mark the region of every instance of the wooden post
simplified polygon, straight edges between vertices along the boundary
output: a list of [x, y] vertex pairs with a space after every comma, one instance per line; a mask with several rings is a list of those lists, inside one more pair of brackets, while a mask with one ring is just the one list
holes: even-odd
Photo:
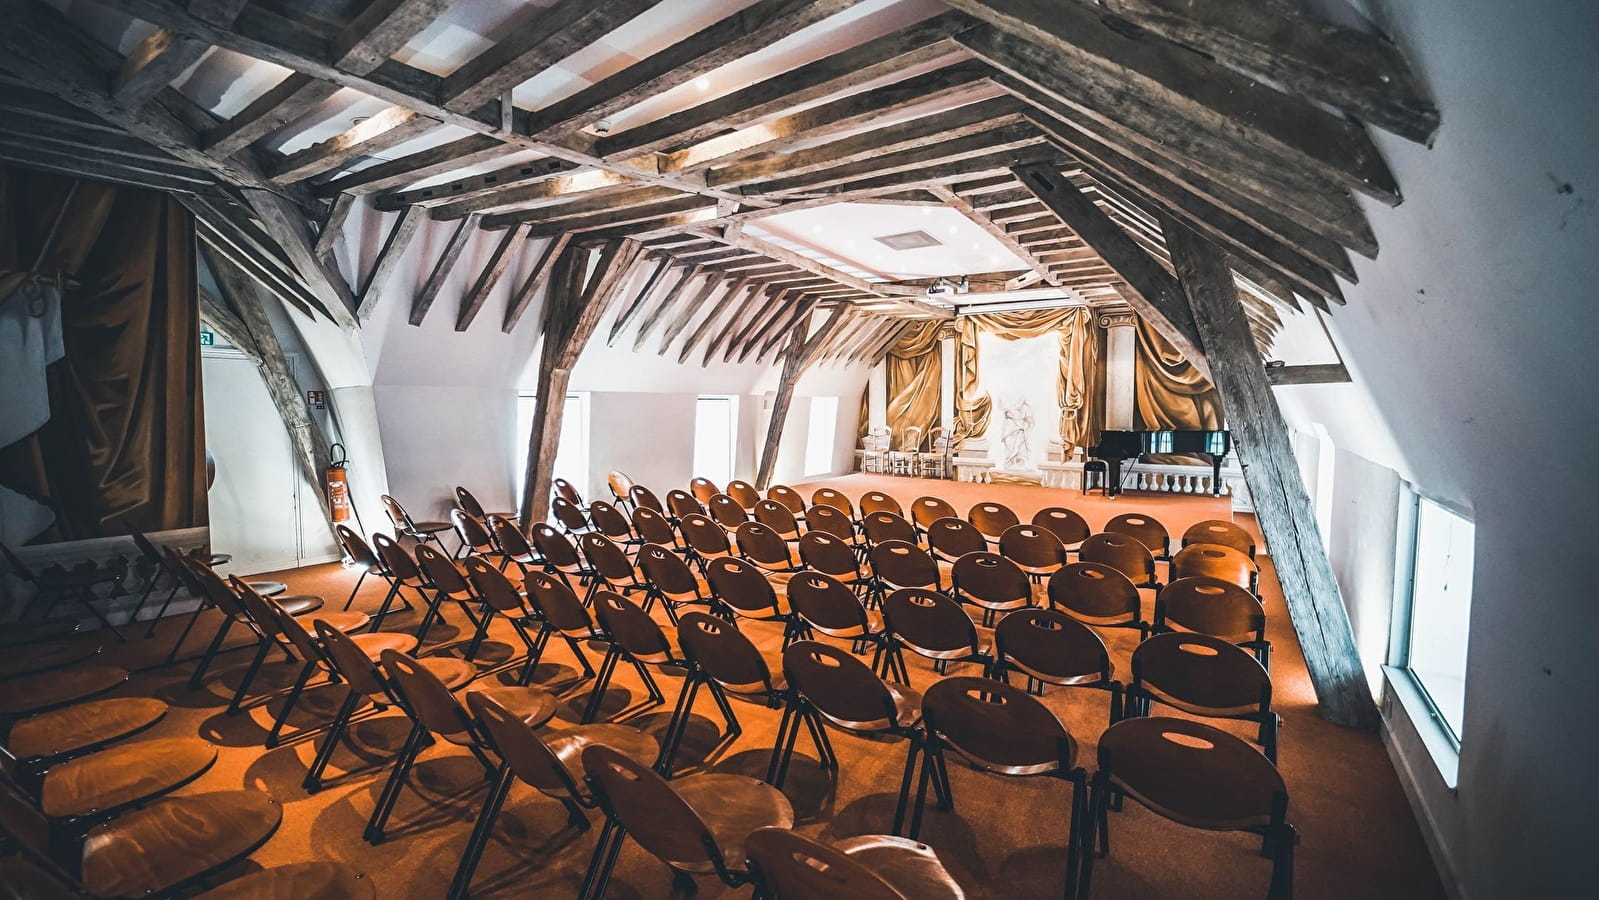
[[524, 527], [547, 517], [553, 465], [559, 446], [561, 425], [571, 370], [598, 324], [645, 250], [640, 242], [628, 239], [612, 239], [602, 246], [592, 275], [588, 275], [590, 249], [570, 243], [554, 261], [544, 306], [537, 403], [529, 439], [524, 495], [519, 509]]
[[763, 491], [769, 486], [794, 388], [825, 342], [832, 337], [854, 309], [848, 306], [838, 306], [813, 335], [807, 336], [809, 318], [796, 321], [789, 332], [788, 345], [784, 353], [784, 363], [770, 418], [758, 468], [756, 487]]
[[1220, 394], [1263, 535], [1270, 551], [1324, 718], [1338, 724], [1374, 731], [1380, 721], [1363, 671], [1349, 621], [1289, 439], [1288, 429], [1271, 390], [1224, 252], [1185, 226], [1168, 218], [1160, 222], [1182, 289], [1210, 362], [1211, 379]]

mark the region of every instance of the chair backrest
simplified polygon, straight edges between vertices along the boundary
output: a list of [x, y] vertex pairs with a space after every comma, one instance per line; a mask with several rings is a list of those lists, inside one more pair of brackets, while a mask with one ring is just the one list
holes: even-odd
[[391, 495], [384, 494], [379, 497], [393, 526], [398, 532], [409, 532], [411, 528], [411, 519], [403, 506]]
[[859, 506], [862, 515], [867, 515], [880, 511], [888, 512], [900, 517], [904, 515], [901, 504], [893, 497], [881, 491], [868, 491], [860, 497]]
[[517, 525], [509, 519], [496, 515], [489, 515], [488, 523], [502, 552], [513, 558], [529, 558], [535, 555], [526, 535]]
[[797, 539], [800, 531], [797, 519], [788, 507], [774, 500], [762, 499], [755, 505], [753, 513], [755, 520], [770, 528], [786, 540]]
[[870, 549], [869, 558], [873, 572], [879, 580], [893, 588], [916, 587], [939, 588], [940, 580], [937, 565], [929, 554], [914, 544], [903, 541], [890, 540], [875, 545]]
[[[814, 841], [791, 830], [767, 827], [753, 832], [746, 840], [745, 847], [752, 874], [759, 889], [756, 895], [774, 900], [808, 900], [812, 898], [828, 898], [832, 900], [906, 900], [906, 896], [864, 863], [831, 846]], [[884, 841], [901, 842], [907, 839], [885, 837]]]
[[466, 705], [494, 751], [519, 779], [544, 793], [563, 799], [577, 799], [585, 796], [580, 784], [580, 773], [573, 773], [539, 736], [535, 730], [528, 728], [520, 716], [508, 709], [491, 695], [478, 690], [467, 690]]
[[580, 565], [577, 549], [568, 537], [547, 524], [540, 522], [531, 527], [531, 535], [534, 546], [545, 563], [558, 569], [570, 571]]
[[1217, 829], [1243, 829], [1269, 825], [1285, 816], [1289, 796], [1280, 771], [1261, 753], [1240, 738], [1203, 723], [1171, 717], [1135, 717], [1113, 724], [1098, 738], [1097, 770], [1119, 789], [1123, 790], [1152, 810], [1189, 826]]
[[722, 861], [716, 842], [704, 821], [694, 809], [676, 793], [671, 784], [650, 768], [602, 744], [593, 744], [583, 749], [582, 760], [584, 769], [600, 806], [645, 850], [670, 866], [700, 870], [709, 862], [713, 868], [734, 863], [733, 868], [742, 869], [741, 861]]
[[671, 524], [661, 512], [645, 505], [635, 505], [631, 518], [636, 533], [644, 542], [673, 547], [681, 546], [677, 535]]
[[630, 655], [644, 662], [660, 662], [671, 657], [671, 645], [663, 630], [641, 607], [619, 594], [608, 590], [598, 590], [592, 597], [593, 610], [600, 626], [607, 636]]
[[383, 533], [373, 533], [372, 538], [374, 547], [385, 568], [395, 580], [411, 585], [422, 582], [422, 573], [414, 559], [397, 540]]
[[236, 575], [229, 575], [227, 581], [227, 585], [255, 627], [264, 637], [275, 638], [282, 633], [276, 616], [266, 601], [265, 597]]
[[227, 616], [236, 616], [246, 612], [236, 593], [222, 577], [203, 561], [185, 557], [173, 550], [175, 559], [186, 568], [194, 582], [200, 589], [198, 593], [202, 594]]
[[777, 689], [769, 667], [756, 646], [730, 622], [701, 612], [689, 612], [680, 617], [677, 628], [679, 643], [685, 657], [715, 681], [741, 692], [763, 692], [775, 694]]
[[690, 490], [695, 499], [702, 504], [707, 504], [712, 496], [721, 492], [715, 483], [703, 477], [694, 477], [690, 483]]
[[982, 533], [966, 520], [951, 515], [935, 520], [925, 527], [930, 549], [935, 556], [946, 561], [953, 561], [968, 553], [987, 551], [988, 544]]
[[454, 490], [457, 501], [457, 507], [470, 516], [482, 520], [486, 514], [481, 504], [469, 490], [463, 486], [456, 486]]
[[594, 622], [589, 612], [569, 586], [559, 579], [542, 572], [528, 572], [523, 586], [530, 603], [538, 610], [541, 616], [552, 628], [569, 635], [585, 634], [592, 630]]
[[579, 504], [557, 495], [552, 501], [551, 510], [556, 520], [568, 531], [579, 531], [587, 528], [589, 524], [587, 516]]
[[1079, 549], [1079, 561], [1096, 562], [1116, 568], [1137, 585], [1150, 585], [1158, 581], [1154, 558], [1145, 544], [1135, 537], [1118, 533], [1106, 532], [1093, 535], [1083, 541]]
[[864, 513], [862, 524], [868, 542], [875, 544], [887, 540], [895, 540], [916, 543], [918, 537], [914, 527], [897, 513], [885, 509]]
[[364, 568], [373, 573], [385, 572], [384, 566], [372, 549], [358, 533], [346, 525], [338, 524], [335, 529], [341, 548], [356, 566]]
[[917, 426], [910, 426], [903, 430], [899, 451], [905, 453], [916, 453], [921, 445], [922, 435], [922, 429]]
[[1190, 544], [1173, 556], [1171, 568], [1173, 579], [1202, 575], [1221, 579], [1253, 591], [1257, 584], [1258, 568], [1251, 558], [1235, 548], [1214, 544]]
[[934, 659], [961, 659], [976, 655], [979, 649], [979, 636], [972, 620], [956, 601], [940, 593], [919, 588], [907, 588], [892, 592], [883, 599], [882, 608], [887, 628], [897, 640], [921, 655]]
[[423, 573], [434, 587], [448, 596], [458, 599], [472, 596], [473, 592], [462, 571], [446, 554], [429, 544], [416, 545], [415, 558]]
[[1141, 602], [1138, 590], [1120, 571], [1101, 564], [1079, 562], [1064, 567], [1049, 578], [1046, 589], [1051, 608], [1059, 608], [1076, 618], [1089, 624], [1110, 625], [1139, 621], [1141, 616]]
[[708, 502], [708, 507], [712, 516], [724, 529], [731, 530], [735, 529], [741, 524], [749, 520], [749, 516], [744, 506], [730, 496], [724, 493], [719, 493], [712, 496]]
[[847, 496], [837, 490], [829, 488], [820, 488], [813, 492], [811, 500], [811, 506], [825, 505], [836, 509], [852, 520], [856, 516], [853, 505]]
[[1157, 628], [1175, 626], [1181, 629], [1231, 640], [1263, 639], [1266, 625], [1266, 614], [1260, 600], [1244, 588], [1224, 580], [1203, 576], [1192, 576], [1176, 580], [1157, 595], [1153, 622]]
[[766, 494], [767, 499], [783, 504], [797, 517], [806, 514], [806, 505], [804, 499], [799, 493], [789, 486], [780, 484], [769, 487]]
[[588, 512], [589, 520], [597, 531], [615, 541], [629, 541], [634, 537], [630, 521], [614, 505], [603, 501], [594, 501], [589, 506]]
[[786, 595], [794, 611], [816, 631], [832, 636], [850, 638], [866, 634], [868, 627], [868, 617], [860, 601], [848, 587], [829, 575], [818, 571], [801, 571], [788, 581]]
[[609, 538], [596, 532], [590, 532], [579, 537], [578, 542], [584, 556], [588, 561], [590, 566], [603, 580], [610, 582], [635, 580], [633, 567], [625, 553], [616, 543]]
[[450, 511], [451, 520], [457, 534], [464, 545], [479, 553], [492, 552], [496, 547], [493, 537], [483, 519], [472, 514], [461, 508], [457, 508]]
[[583, 504], [581, 494], [569, 480], [557, 477], [552, 480], [552, 487], [555, 497], [580, 508]]
[[406, 702], [408, 710], [423, 727], [436, 735], [451, 737], [471, 733], [471, 723], [466, 711], [439, 678], [408, 654], [392, 649], [384, 649], [380, 656], [380, 664], [386, 676]]
[[679, 519], [690, 514], [706, 514], [706, 509], [703, 502], [691, 493], [681, 490], [675, 489], [670, 491], [667, 496], [667, 505], [671, 515]]
[[747, 482], [740, 480], [733, 480], [728, 483], [724, 493], [730, 497], [746, 510], [751, 510], [762, 499], [759, 491]]
[[806, 567], [831, 576], [854, 578], [860, 574], [854, 553], [846, 542], [825, 531], [813, 529], [801, 536], [798, 546], [801, 558]]
[[359, 645], [347, 635], [320, 619], [315, 619], [313, 625], [326, 657], [354, 692], [374, 698], [387, 694], [385, 679], [377, 665]]
[[1031, 605], [1032, 599], [1031, 584], [1027, 576], [1016, 563], [998, 554], [983, 552], [967, 554], [955, 562], [952, 577], [955, 590], [986, 609], [1001, 610], [1019, 609]]
[[762, 568], [772, 571], [784, 571], [793, 568], [788, 544], [776, 531], [759, 522], [747, 521], [737, 527], [735, 537], [740, 555]]
[[702, 557], [710, 557], [731, 554], [732, 547], [726, 531], [719, 525], [703, 514], [692, 513], [679, 518], [679, 530], [691, 548]]
[[1189, 713], [1232, 716], [1270, 709], [1272, 691], [1271, 677], [1252, 654], [1223, 639], [1196, 633], [1168, 633], [1152, 636], [1139, 644], [1131, 656], [1133, 684]]
[[325, 654], [316, 639], [303, 621], [291, 615], [273, 598], [262, 596], [263, 605], [274, 619], [278, 633], [288, 639], [295, 648], [303, 662], [311, 662], [325, 659]]
[[956, 509], [949, 503], [941, 498], [930, 496], [924, 496], [913, 501], [911, 508], [912, 520], [917, 527], [926, 530], [934, 523], [942, 519], [950, 518], [959, 520], [959, 515]]
[[1038, 511], [1030, 521], [1035, 526], [1049, 530], [1057, 536], [1063, 544], [1069, 547], [1078, 544], [1091, 535], [1091, 528], [1083, 517], [1074, 511], [1063, 507], [1049, 507]]
[[1108, 681], [1112, 676], [1112, 664], [1105, 643], [1091, 628], [1056, 609], [1025, 609], [1006, 615], [994, 631], [996, 656], [1006, 663], [1017, 666], [1029, 675], [1059, 685]]
[[1005, 775], [1030, 775], [1071, 770], [1075, 765], [1077, 743], [1053, 712], [1024, 689], [990, 679], [958, 676], [944, 678], [930, 686], [923, 698], [923, 720], [929, 732], [977, 767]]
[[997, 541], [1007, 528], [1020, 523], [1016, 513], [1008, 507], [996, 502], [986, 501], [974, 505], [969, 511], [966, 517], [988, 541]]
[[853, 521], [847, 513], [829, 505], [817, 505], [809, 508], [806, 513], [806, 522], [809, 530], [825, 532], [847, 542], [854, 538], [854, 528]]
[[893, 694], [885, 683], [863, 662], [844, 650], [814, 641], [796, 641], [783, 651], [783, 668], [787, 681], [813, 709], [831, 721], [846, 728], [864, 731], [880, 731], [910, 727], [914, 722], [901, 722]]
[[500, 569], [483, 557], [472, 556], [466, 558], [462, 564], [476, 595], [480, 597], [494, 609], [503, 613], [521, 614], [525, 608], [520, 591]]
[[664, 513], [667, 509], [653, 491], [643, 485], [633, 484], [629, 489], [628, 497], [634, 505], [635, 509], [649, 509], [658, 513]]
[[678, 600], [699, 595], [698, 581], [683, 558], [666, 547], [656, 544], [646, 544], [641, 548], [637, 557], [638, 564], [648, 582], [671, 600]]
[[728, 556], [708, 560], [705, 565], [706, 576], [712, 590], [721, 601], [738, 612], [752, 615], [767, 616], [777, 615], [777, 603], [775, 591], [763, 573], [752, 564], [741, 558]]
[[612, 470], [607, 474], [607, 484], [615, 500], [619, 501], [630, 498], [632, 488], [634, 484], [630, 478], [620, 471]]
[[1031, 571], [1050, 570], [1067, 563], [1068, 559], [1066, 550], [1060, 539], [1052, 532], [1036, 525], [1018, 524], [1006, 529], [1000, 537], [998, 548], [1002, 556]]
[[1170, 557], [1170, 539], [1168, 531], [1165, 526], [1153, 517], [1140, 513], [1126, 513], [1114, 517], [1108, 521], [1104, 527], [1105, 532], [1130, 535], [1142, 542], [1151, 553], [1159, 558]]
[[1225, 546], [1236, 550], [1253, 560], [1256, 554], [1256, 547], [1253, 536], [1245, 529], [1231, 522], [1223, 520], [1206, 520], [1195, 524], [1184, 531], [1181, 542], [1184, 548], [1196, 544], [1209, 544]]

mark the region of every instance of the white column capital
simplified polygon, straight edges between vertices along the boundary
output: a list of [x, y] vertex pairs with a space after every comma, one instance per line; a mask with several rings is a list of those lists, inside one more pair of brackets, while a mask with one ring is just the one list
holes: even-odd
[[1097, 324], [1101, 327], [1106, 329], [1117, 328], [1131, 328], [1137, 324], [1137, 317], [1133, 310], [1126, 306], [1108, 306], [1096, 308]]

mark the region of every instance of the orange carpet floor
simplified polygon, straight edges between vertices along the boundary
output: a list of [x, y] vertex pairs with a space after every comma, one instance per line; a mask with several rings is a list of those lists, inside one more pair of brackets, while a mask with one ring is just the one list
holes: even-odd
[[[155, 638], [107, 647], [104, 660], [142, 669], [117, 694], [163, 697], [173, 710], [148, 736], [200, 735], [222, 748], [218, 764], [185, 791], [256, 788], [269, 792], [284, 805], [283, 827], [240, 870], [313, 859], [345, 861], [372, 879], [381, 898], [443, 897], [486, 790], [482, 768], [464, 750], [441, 741], [423, 753], [379, 847], [360, 836], [408, 724], [393, 710], [362, 722], [335, 756], [327, 789], [310, 797], [299, 787], [320, 735], [265, 751], [261, 743], [279, 701], [272, 698], [231, 717], [223, 709], [249, 660], [247, 650], [222, 655], [201, 690], [187, 690], [190, 665], [157, 667], [183, 624], [174, 618], [160, 624]], [[1269, 616], [1277, 710], [1284, 716], [1279, 761], [1291, 793], [1289, 817], [1299, 830], [1295, 885], [1300, 898], [1432, 898], [1444, 896], [1410, 809], [1378, 737], [1322, 722], [1269, 559], [1262, 558], [1261, 589]], [[1062, 897], [1070, 785], [1050, 779], [999, 779], [952, 764], [954, 812], [928, 811], [923, 833], [973, 899]], [[1094, 898], [1263, 898], [1270, 870], [1254, 837], [1187, 830], [1129, 803], [1111, 819], [1112, 854], [1095, 865]], [[559, 803], [520, 785], [513, 791], [474, 883], [474, 897], [575, 897], [599, 828], [572, 830]], [[802, 832], [825, 840], [889, 830], [905, 748], [833, 735], [842, 770], [834, 781], [817, 764], [806, 737], [786, 785]], [[1176, 536], [1193, 521], [1231, 517], [1226, 498], [1130, 493], [1115, 501], [1042, 488], [854, 475], [827, 482], [855, 498], [868, 489], [882, 489], [906, 503], [923, 494], [941, 495], [963, 511], [979, 500], [1003, 501], [1026, 519], [1043, 506], [1069, 505], [1097, 527], [1116, 513], [1138, 510], [1161, 519]], [[763, 774], [780, 712], [735, 702], [744, 733], [731, 743], [722, 740], [720, 719], [703, 692], [678, 760], [691, 770]], [[658, 676], [668, 700], [664, 707], [640, 707], [646, 696], [634, 673], [621, 666], [601, 710], [654, 733], [664, 731], [682, 679]], [[1081, 742], [1082, 760], [1091, 770], [1095, 744], [1107, 721], [1107, 695], [1098, 691], [1051, 688], [1045, 699]], [[567, 647], [552, 641], [534, 681], [560, 693], [562, 707], [550, 729], [573, 725], [590, 695]], [[658, 898], [670, 895], [669, 871], [630, 842], [622, 852], [608, 897]], [[264, 575], [288, 582], [291, 592], [320, 594], [338, 609], [357, 577], [335, 564]], [[309, 689], [290, 726], [313, 728], [325, 721], [344, 696], [340, 685]], [[499, 622], [478, 660], [486, 666], [509, 658], [520, 644]], [[430, 634], [428, 652], [451, 653], [464, 634], [458, 612]], [[1136, 635], [1110, 628], [1103, 632], [1123, 680]], [[775, 662], [781, 636], [778, 626], [742, 621], [740, 625]], [[288, 686], [297, 668], [275, 656], [258, 681], [258, 690]], [[375, 610], [386, 587], [370, 577], [355, 599], [356, 609]], [[906, 654], [914, 686], [923, 690], [936, 678], [928, 661]], [[701, 897], [745, 897], [749, 892], [701, 879]], [[197, 653], [218, 621], [208, 612], [187, 647]], [[410, 630], [419, 616], [412, 611], [392, 618], [386, 628]], [[951, 674], [978, 674], [976, 667], [955, 665]], [[1248, 725], [1228, 729], [1249, 738]]]

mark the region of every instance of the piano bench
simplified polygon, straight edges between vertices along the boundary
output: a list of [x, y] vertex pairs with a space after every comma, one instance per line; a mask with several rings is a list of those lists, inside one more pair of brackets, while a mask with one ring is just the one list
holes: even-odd
[[1103, 495], [1107, 492], [1109, 479], [1107, 463], [1103, 460], [1093, 459], [1084, 461], [1082, 471], [1082, 492], [1085, 496], [1089, 491], [1089, 473], [1098, 472], [1101, 476], [1099, 489]]

